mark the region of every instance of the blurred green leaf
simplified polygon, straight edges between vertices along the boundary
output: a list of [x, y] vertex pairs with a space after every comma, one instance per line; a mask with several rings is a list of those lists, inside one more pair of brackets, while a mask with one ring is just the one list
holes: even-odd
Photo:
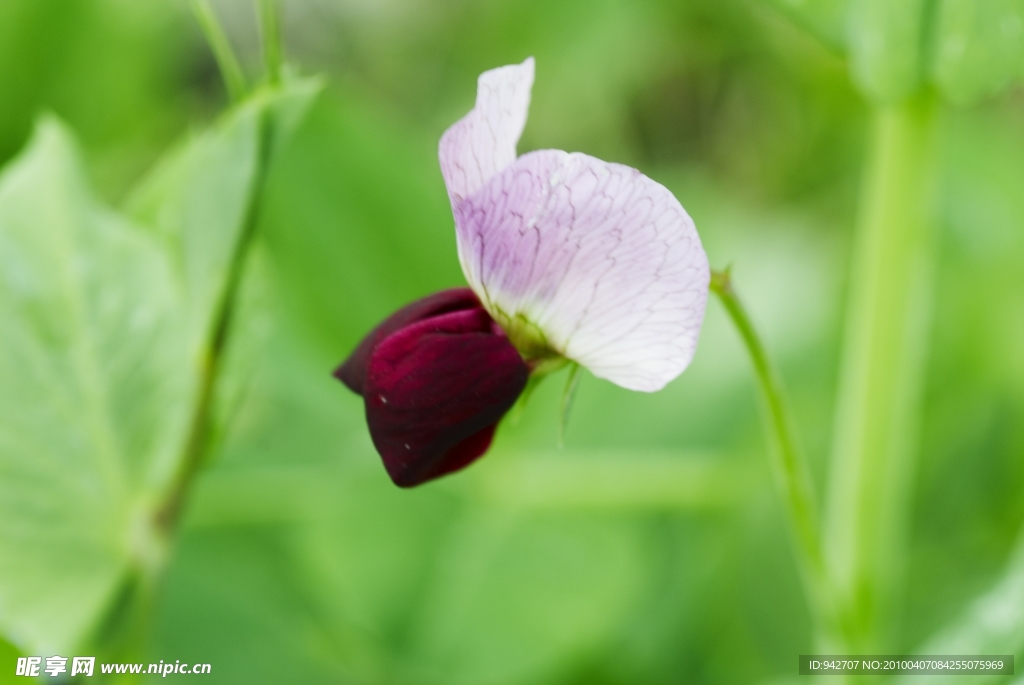
[[[321, 88], [318, 81], [301, 81], [280, 94], [260, 95], [232, 113], [212, 131], [187, 142], [162, 163], [129, 203], [134, 219], [151, 225], [148, 232], [99, 207], [92, 197], [69, 135], [53, 120], [42, 123], [28, 152], [5, 173], [0, 193], [0, 313], [6, 325], [0, 333], [0, 369], [5, 381], [0, 397], [0, 465], [4, 527], [0, 528], [0, 628], [20, 646], [44, 651], [66, 649], [81, 642], [96, 623], [128, 568], [158, 565], [161, 552], [152, 518], [178, 465], [193, 416], [215, 318], [221, 313], [242, 234], [251, 224], [263, 155], [281, 146]], [[74, 559], [73, 572], [62, 559]]]
[[188, 420], [193, 381], [182, 335], [184, 312], [180, 289], [160, 244], [146, 233], [100, 207], [91, 195], [70, 135], [54, 119], [41, 122], [27, 151], [6, 170], [0, 182], [0, 359], [0, 474], [0, 628], [17, 644], [33, 652], [60, 652], [79, 642], [102, 611], [129, 563], [147, 563], [152, 552], [147, 517], [178, 456]]
[[15, 646], [0, 636], [0, 685], [12, 685], [21, 680], [15, 675], [16, 671], [17, 658], [23, 655]]
[[93, 181], [103, 196], [119, 195], [195, 112], [196, 98], [195, 68], [200, 63], [189, 48], [200, 45], [201, 38], [179, 2], [126, 3], [121, 0], [5, 0], [0, 3], [0, 143], [0, 163], [5, 161], [24, 145], [38, 111], [55, 111], [76, 133], [86, 150]]
[[934, 53], [933, 76], [943, 93], [955, 103], [968, 103], [981, 97], [996, 94], [1016, 79], [1024, 78], [1024, 0], [942, 0], [939, 11]]
[[283, 77], [282, 89], [272, 92], [267, 103], [272, 120], [273, 135], [269, 152], [270, 157], [280, 154], [291, 141], [302, 125], [324, 89], [326, 80], [319, 76], [301, 77], [286, 71]]
[[[1018, 665], [1024, 654], [1024, 536], [1021, 536], [1003, 575], [990, 590], [975, 600], [958, 622], [945, 629], [918, 650], [920, 654], [993, 655], [1015, 655]], [[957, 674], [948, 676], [931, 676], [929, 682], [938, 684], [945, 683], [960, 683], [968, 685], [1002, 680], [990, 675]], [[907, 685], [916, 681], [915, 677], [905, 676], [896, 682]]]
[[830, 47], [838, 51], [844, 48], [846, 41], [846, 24], [848, 8], [851, 0], [768, 0], [772, 5], [791, 18], [793, 22], [817, 37]]
[[850, 62], [853, 78], [868, 98], [880, 103], [891, 103], [907, 97], [919, 87], [923, 73], [923, 58], [925, 45], [926, 25], [930, 16], [928, 0], [851, 0], [848, 41]]

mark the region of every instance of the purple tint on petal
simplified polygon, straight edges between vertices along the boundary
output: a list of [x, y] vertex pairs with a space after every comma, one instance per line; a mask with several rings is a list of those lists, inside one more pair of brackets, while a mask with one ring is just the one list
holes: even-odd
[[525, 387], [529, 372], [525, 362], [505, 336], [492, 334], [492, 321], [483, 308], [453, 312], [410, 325], [384, 339], [372, 353], [365, 379], [364, 393], [367, 420], [372, 438], [395, 485], [410, 487], [462, 468], [483, 454], [489, 446], [495, 425], [512, 406]]
[[451, 312], [472, 309], [480, 307], [479, 300], [470, 288], [455, 288], [439, 292], [416, 301], [395, 312], [366, 336], [346, 360], [335, 370], [333, 375], [355, 393], [362, 395], [369, 361], [374, 350], [384, 338], [406, 326], [428, 318]]
[[542, 150], [523, 155], [454, 208], [460, 259], [469, 284], [488, 299], [483, 304], [496, 314], [499, 310], [509, 317], [521, 315], [539, 328], [556, 351], [588, 368], [595, 375], [633, 390], [656, 391], [683, 371], [694, 355], [705, 308], [710, 276], [707, 258], [692, 220], [669, 190], [634, 169], [577, 153]]

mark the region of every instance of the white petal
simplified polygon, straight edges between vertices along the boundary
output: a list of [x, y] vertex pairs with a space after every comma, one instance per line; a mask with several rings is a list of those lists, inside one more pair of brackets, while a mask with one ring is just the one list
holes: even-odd
[[502, 67], [485, 72], [479, 76], [476, 102], [473, 110], [449, 128], [442, 137], [439, 146], [439, 155], [442, 172], [453, 207], [463, 198], [468, 197], [516, 159], [516, 145], [525, 126], [534, 76], [534, 61], [531, 56], [521, 64]]
[[633, 169], [577, 153], [545, 150], [524, 155], [455, 208], [460, 259], [467, 279], [494, 317], [504, 325], [520, 316], [538, 327], [552, 349], [590, 369], [596, 375], [633, 390], [656, 391], [684, 370], [694, 355], [706, 304], [710, 276], [708, 262], [692, 220], [669, 190]]

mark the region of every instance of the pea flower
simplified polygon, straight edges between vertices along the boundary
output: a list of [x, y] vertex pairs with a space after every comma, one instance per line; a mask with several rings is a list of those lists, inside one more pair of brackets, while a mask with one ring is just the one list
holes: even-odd
[[543, 149], [516, 157], [516, 145], [525, 125], [534, 75], [534, 60], [490, 70], [479, 76], [475, 108], [445, 132], [439, 144], [440, 164], [454, 214], [459, 260], [470, 287], [443, 291], [402, 308], [371, 332], [334, 374], [364, 399], [370, 434], [394, 483], [406, 488], [465, 467], [487, 451], [498, 422], [522, 393], [531, 375], [540, 376], [571, 361], [624, 388], [652, 393], [682, 373], [694, 356], [705, 309], [710, 278], [708, 262], [692, 220], [670, 191], [634, 169], [577, 153]]

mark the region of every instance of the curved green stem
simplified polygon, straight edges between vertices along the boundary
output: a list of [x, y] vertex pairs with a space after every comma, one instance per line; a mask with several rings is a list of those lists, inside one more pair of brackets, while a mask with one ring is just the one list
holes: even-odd
[[719, 298], [737, 329], [751, 358], [766, 411], [766, 427], [770, 436], [772, 467], [776, 485], [785, 505], [796, 549], [801, 575], [809, 605], [821, 636], [827, 642], [835, 643], [840, 634], [832, 594], [829, 588], [821, 539], [818, 508], [808, 465], [799, 449], [781, 379], [769, 358], [764, 346], [732, 285], [730, 272], [713, 271], [710, 288]]
[[248, 90], [244, 75], [235, 54], [225, 33], [222, 28], [216, 15], [208, 0], [192, 0], [192, 9], [213, 53], [230, 98], [233, 103], [240, 102], [245, 96]]

